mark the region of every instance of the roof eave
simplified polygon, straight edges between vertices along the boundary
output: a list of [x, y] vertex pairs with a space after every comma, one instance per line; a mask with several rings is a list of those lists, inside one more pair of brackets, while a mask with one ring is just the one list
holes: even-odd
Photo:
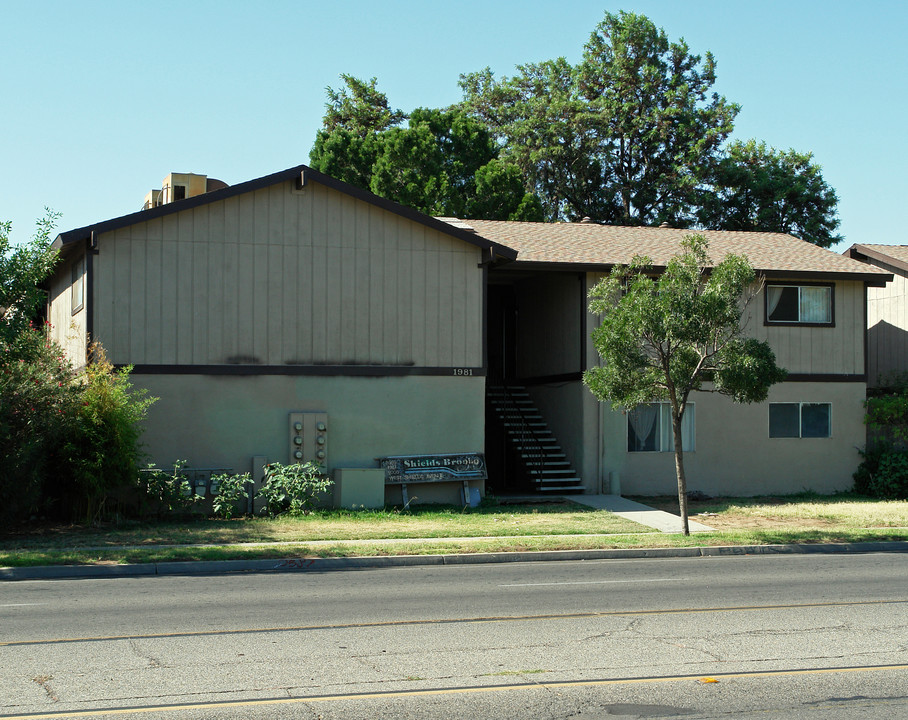
[[860, 244], [855, 244], [848, 248], [843, 254], [850, 258], [860, 261], [875, 260], [885, 263], [902, 271], [908, 274], [908, 263], [902, 260], [896, 258], [875, 248], [871, 248]]
[[[815, 271], [754, 268], [757, 274], [768, 279], [842, 280], [851, 280], [863, 282], [870, 286], [883, 287], [894, 278], [892, 274], [881, 272], [865, 273], [849, 271]], [[562, 263], [546, 261], [521, 261], [518, 256], [517, 261], [508, 265], [505, 270], [550, 270], [596, 272], [610, 272], [614, 266], [624, 263], [594, 263], [568, 262]], [[655, 273], [665, 272], [666, 267], [659, 265], [653, 265], [648, 268]]]

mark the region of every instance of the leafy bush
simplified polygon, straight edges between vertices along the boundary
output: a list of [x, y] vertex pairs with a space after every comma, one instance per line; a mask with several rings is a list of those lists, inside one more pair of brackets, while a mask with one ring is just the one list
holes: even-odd
[[72, 431], [78, 404], [79, 391], [75, 381], [76, 373], [65, 357], [62, 349], [50, 339], [46, 330], [31, 326], [10, 338], [0, 333], [0, 521], [25, 520], [34, 513], [47, 512], [56, 496], [47, 485], [47, 479], [52, 476], [60, 461], [59, 452], [63, 440]]
[[908, 392], [904, 390], [897, 392], [868, 398], [865, 403], [866, 412], [865, 423], [878, 437], [887, 439], [900, 445], [908, 444]]
[[867, 448], [861, 453], [863, 460], [854, 475], [855, 491], [874, 497], [889, 499], [908, 499], [908, 389], [903, 378], [897, 383], [892, 385], [893, 391], [869, 397], [865, 403], [865, 423], [870, 431]]
[[241, 475], [234, 474], [230, 475], [224, 474], [212, 476], [211, 482], [217, 484], [217, 491], [213, 500], [213, 510], [216, 515], [224, 519], [230, 519], [233, 515], [241, 501], [248, 499], [247, 484], [251, 482], [251, 477], [248, 472]]
[[82, 510], [87, 521], [92, 521], [101, 513], [109, 497], [134, 486], [143, 454], [140, 446], [141, 424], [148, 408], [156, 399], [147, 396], [147, 391], [133, 391], [129, 378], [131, 367], [115, 369], [98, 343], [93, 343], [90, 349], [92, 360], [87, 366], [82, 377], [81, 404], [78, 409], [74, 428], [65, 444], [64, 452], [74, 495], [74, 510]]
[[294, 515], [307, 515], [314, 509], [318, 495], [326, 492], [333, 486], [333, 481], [323, 474], [320, 466], [311, 462], [294, 464], [286, 466], [276, 462], [265, 466], [265, 481], [257, 496], [266, 499], [268, 515], [274, 516], [286, 513]]
[[869, 496], [887, 499], [908, 499], [908, 451], [896, 448], [886, 443], [880, 443], [861, 453], [864, 459], [853, 476], [855, 481], [855, 491]]
[[136, 486], [139, 492], [140, 514], [145, 515], [152, 509], [156, 515], [161, 516], [166, 512], [187, 509], [193, 506], [200, 498], [193, 493], [189, 482], [184, 474], [183, 469], [187, 464], [185, 460], [176, 460], [171, 471], [165, 471], [150, 465], [138, 473]]

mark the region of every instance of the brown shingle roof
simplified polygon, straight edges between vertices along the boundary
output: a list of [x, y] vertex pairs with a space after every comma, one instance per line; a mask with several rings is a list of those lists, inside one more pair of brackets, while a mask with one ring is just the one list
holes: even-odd
[[744, 254], [758, 272], [775, 276], [790, 275], [843, 274], [857, 278], [880, 282], [886, 281], [886, 272], [785, 234], [775, 233], [727, 231], [704, 231], [657, 227], [632, 227], [577, 223], [542, 223], [445, 219], [461, 228], [470, 227], [483, 237], [518, 251], [517, 264], [551, 264], [604, 269], [616, 264], [628, 264], [635, 255], [647, 255], [655, 267], [664, 267], [670, 258], [679, 253], [681, 240], [689, 234], [701, 234], [708, 240], [710, 257], [718, 263], [727, 253]]
[[844, 252], [846, 256], [860, 260], [882, 263], [899, 270], [904, 274], [908, 275], [908, 245], [860, 244], [856, 244]]

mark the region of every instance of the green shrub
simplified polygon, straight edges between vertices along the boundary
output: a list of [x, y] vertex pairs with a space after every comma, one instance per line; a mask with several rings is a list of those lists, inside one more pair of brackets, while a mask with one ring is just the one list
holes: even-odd
[[45, 329], [30, 328], [11, 339], [0, 337], [0, 518], [5, 522], [27, 520], [31, 515], [60, 509], [60, 503], [54, 508], [55, 495], [48, 483], [59, 463], [59, 452], [63, 441], [72, 430], [78, 403], [78, 389], [74, 383], [76, 373], [64, 356], [63, 350], [50, 339]]
[[855, 485], [853, 490], [866, 495], [886, 499], [908, 499], [908, 451], [897, 448], [887, 443], [879, 443], [861, 453], [863, 460], [854, 474]]
[[146, 391], [133, 391], [129, 378], [131, 367], [115, 369], [107, 358], [101, 346], [95, 343], [90, 347], [92, 362], [88, 364], [82, 376], [81, 401], [76, 417], [74, 429], [65, 443], [66, 468], [71, 482], [74, 514], [82, 513], [85, 520], [91, 522], [101, 514], [108, 499], [134, 486], [143, 455], [140, 444], [141, 424], [148, 407], [157, 399], [148, 397]]
[[167, 513], [191, 508], [200, 498], [192, 492], [192, 488], [182, 470], [187, 464], [185, 460], [176, 460], [171, 471], [165, 471], [150, 465], [138, 473], [136, 485], [139, 495], [139, 514], [145, 516], [152, 512], [159, 517]]
[[4, 359], [0, 377], [0, 516], [10, 519], [26, 519], [30, 514], [47, 510], [45, 482], [54, 465], [54, 456], [62, 438], [68, 433], [78, 398], [72, 386], [74, 372], [62, 356], [62, 351], [51, 342], [43, 332], [31, 328], [11, 343], [0, 341], [0, 351]]
[[211, 482], [217, 485], [217, 491], [213, 500], [213, 510], [216, 515], [224, 519], [230, 519], [234, 514], [240, 502], [249, 498], [247, 484], [251, 482], [251, 477], [248, 472], [241, 475], [233, 474], [224, 474], [212, 476]]
[[269, 515], [274, 516], [286, 513], [294, 515], [307, 515], [314, 509], [318, 496], [328, 491], [334, 482], [324, 475], [320, 466], [311, 462], [294, 464], [286, 466], [276, 462], [265, 466], [265, 481], [257, 496], [265, 499], [267, 506], [266, 510]]

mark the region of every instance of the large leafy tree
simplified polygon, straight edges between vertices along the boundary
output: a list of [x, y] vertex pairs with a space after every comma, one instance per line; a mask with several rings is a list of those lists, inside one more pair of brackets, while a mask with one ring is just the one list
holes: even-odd
[[37, 221], [37, 229], [30, 242], [15, 246], [10, 241], [11, 222], [0, 222], [0, 337], [10, 342], [29, 327], [45, 297], [39, 285], [50, 272], [57, 259], [57, 253], [51, 249], [51, 232], [60, 214], [47, 210], [45, 216]]
[[714, 267], [708, 256], [708, 246], [702, 236], [692, 235], [683, 240], [680, 254], [669, 262], [664, 272], [654, 277], [650, 260], [637, 256], [629, 266], [618, 266], [591, 290], [590, 311], [602, 317], [601, 325], [592, 332], [593, 343], [602, 359], [600, 365], [585, 372], [583, 380], [598, 399], [630, 410], [652, 401], [669, 401], [679, 502], [684, 534], [689, 532], [682, 434], [682, 421], [692, 392], [703, 390], [724, 394], [740, 404], [765, 401], [770, 386], [784, 379], [787, 373], [776, 366], [774, 354], [767, 343], [745, 336], [741, 315], [760, 284], [755, 282], [755, 274], [746, 257], [729, 254]]
[[519, 66], [515, 77], [496, 80], [489, 69], [461, 76], [465, 108], [488, 124], [504, 147], [504, 157], [515, 162], [524, 174], [528, 186], [541, 197], [548, 220], [575, 220], [585, 216], [609, 224], [686, 224], [691, 218], [699, 184], [703, 181], [720, 146], [731, 131], [739, 107], [710, 91], [715, 81], [715, 62], [710, 52], [703, 57], [691, 53], [685, 41], [673, 42], [645, 16], [623, 12], [607, 13], [586, 44], [582, 61], [575, 67], [563, 59]]
[[345, 87], [338, 90], [326, 87], [328, 99], [322, 127], [317, 133], [314, 145], [310, 153], [310, 163], [313, 168], [346, 182], [368, 189], [374, 164], [379, 150], [378, 134], [399, 125], [407, 116], [399, 110], [391, 108], [386, 95], [377, 89], [375, 77], [366, 82], [347, 74], [341, 74]]
[[406, 116], [390, 109], [385, 95], [376, 90], [374, 77], [368, 84], [346, 75], [347, 90], [328, 90], [329, 100], [322, 130], [318, 133], [310, 157], [310, 165], [317, 170], [428, 214], [506, 220], [542, 220], [542, 210], [537, 200], [524, 189], [521, 175], [516, 166], [498, 160], [499, 149], [487, 127], [461, 109], [444, 110], [419, 108], [410, 113], [406, 127], [401, 124]]
[[698, 222], [704, 226], [731, 230], [764, 231], [788, 233], [822, 247], [828, 247], [842, 240], [842, 236], [836, 233], [839, 223], [836, 213], [837, 195], [823, 178], [820, 166], [814, 162], [812, 154], [792, 150], [780, 151], [754, 139], [747, 142], [736, 141], [729, 144], [724, 155], [715, 168], [697, 213]]

